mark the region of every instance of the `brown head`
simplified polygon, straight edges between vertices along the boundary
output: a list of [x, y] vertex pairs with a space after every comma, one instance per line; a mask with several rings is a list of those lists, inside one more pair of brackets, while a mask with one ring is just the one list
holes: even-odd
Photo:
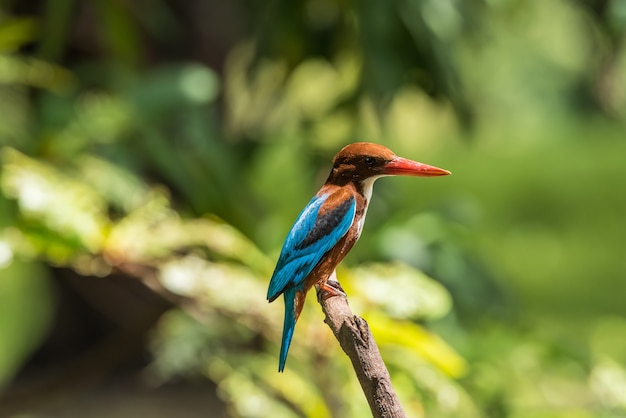
[[364, 142], [358, 142], [346, 146], [334, 157], [332, 170], [326, 182], [342, 186], [352, 181], [360, 185], [368, 179], [374, 180], [379, 177], [396, 175], [415, 176], [427, 177], [449, 175], [449, 171], [396, 156], [392, 151], [382, 145]]

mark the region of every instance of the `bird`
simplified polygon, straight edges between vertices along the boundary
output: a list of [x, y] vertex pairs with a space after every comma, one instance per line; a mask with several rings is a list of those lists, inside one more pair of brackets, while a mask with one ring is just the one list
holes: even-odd
[[398, 175], [426, 177], [443, 176], [452, 174], [447, 170], [396, 156], [393, 152], [383, 145], [365, 142], [356, 142], [343, 147], [334, 157], [331, 171], [325, 183], [299, 214], [286, 237], [268, 287], [267, 300], [271, 303], [282, 294], [284, 298], [285, 310], [278, 371], [283, 372], [296, 324], [304, 305], [307, 292], [314, 286], [326, 292], [324, 298], [345, 294], [337, 282], [329, 282], [330, 277], [336, 268], [360, 237], [375, 181], [381, 177]]

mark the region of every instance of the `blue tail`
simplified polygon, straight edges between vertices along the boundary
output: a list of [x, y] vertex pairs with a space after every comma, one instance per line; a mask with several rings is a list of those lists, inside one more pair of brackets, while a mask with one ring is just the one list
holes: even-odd
[[296, 297], [296, 290], [292, 287], [285, 289], [284, 294], [285, 309], [283, 330], [279, 361], [279, 372], [283, 372], [288, 352], [294, 332], [296, 321], [295, 301]]

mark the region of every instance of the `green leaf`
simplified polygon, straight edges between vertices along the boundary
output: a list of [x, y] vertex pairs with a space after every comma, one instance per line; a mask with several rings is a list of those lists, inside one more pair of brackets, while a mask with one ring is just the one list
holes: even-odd
[[7, 267], [0, 266], [0, 387], [11, 379], [41, 342], [45, 336], [51, 322], [53, 310], [53, 302], [47, 270], [37, 263], [28, 263], [14, 259]]

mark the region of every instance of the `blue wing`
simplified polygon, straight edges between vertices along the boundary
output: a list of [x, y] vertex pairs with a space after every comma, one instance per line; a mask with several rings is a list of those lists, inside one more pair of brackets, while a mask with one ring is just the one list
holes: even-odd
[[277, 297], [289, 286], [297, 286], [303, 284], [304, 280], [320, 261], [326, 252], [332, 249], [347, 232], [352, 224], [356, 210], [356, 202], [354, 196], [349, 194], [343, 199], [329, 199], [340, 203], [332, 207], [322, 207], [331, 194], [325, 194], [313, 198], [302, 211], [292, 227], [286, 239], [269, 285], [267, 296], [268, 300], [272, 301]]

